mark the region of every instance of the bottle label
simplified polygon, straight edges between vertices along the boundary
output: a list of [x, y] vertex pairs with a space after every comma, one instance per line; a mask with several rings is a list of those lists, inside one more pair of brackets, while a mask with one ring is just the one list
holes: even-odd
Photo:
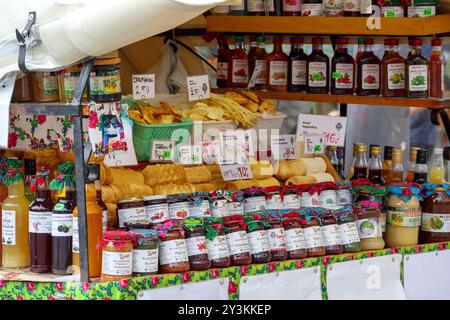
[[270, 67], [269, 84], [272, 85], [287, 85], [287, 78], [288, 62], [286, 61], [270, 61]]
[[425, 17], [432, 16], [436, 15], [436, 6], [408, 6], [408, 11], [407, 9], [408, 17]]
[[230, 11], [230, 6], [226, 5], [216, 5], [213, 9], [215, 13], [229, 13]]
[[377, 218], [370, 218], [366, 219], [363, 219], [357, 220], [357, 225], [360, 239], [364, 239], [371, 238], [380, 237], [382, 236], [380, 227], [379, 222]]
[[272, 250], [285, 250], [287, 246], [286, 243], [285, 231], [284, 228], [277, 228], [273, 229], [270, 229], [266, 230], [266, 234], [269, 241], [271, 251]]
[[205, 236], [197, 236], [199, 237], [186, 238], [186, 244], [188, 255], [189, 256], [199, 255], [202, 254], [208, 254], [206, 238]]
[[243, 202], [229, 202], [227, 206], [228, 213], [230, 216], [233, 215], [240, 215], [244, 214], [244, 207]]
[[79, 250], [80, 247], [79, 242], [79, 234], [78, 221], [78, 217], [73, 217], [73, 226], [72, 231], [73, 229], [72, 236], [72, 251], [73, 253], [77, 253], [81, 252]]
[[337, 199], [335, 190], [325, 190], [323, 191], [322, 191], [319, 197], [319, 206], [324, 207], [322, 208], [332, 209], [336, 208], [337, 204]]
[[89, 79], [89, 94], [93, 95], [116, 94], [121, 92], [120, 72], [117, 70], [111, 71], [106, 75], [102, 76], [97, 76], [97, 72], [91, 72]]
[[428, 88], [428, 69], [427, 65], [410, 65], [412, 66], [408, 66], [409, 82], [409, 91], [426, 91]]
[[297, 210], [300, 208], [301, 204], [301, 202], [299, 196], [296, 194], [285, 194], [283, 199], [283, 203], [284, 209]]
[[421, 225], [421, 208], [412, 208], [391, 207], [387, 207], [387, 223], [389, 226], [400, 227], [417, 227]]
[[332, 75], [335, 80], [335, 87], [341, 89], [349, 89], [353, 88], [353, 80], [354, 68], [353, 64], [343, 63], [339, 63], [337, 64], [336, 65], [336, 70]]
[[342, 16], [343, 12], [343, 0], [325, 0], [324, 3], [324, 15], [327, 16]]
[[44, 234], [51, 234], [52, 228], [52, 212], [37, 212], [29, 210], [29, 232], [31, 233]]
[[189, 215], [189, 204], [188, 200], [183, 202], [178, 202], [170, 203], [169, 206], [169, 212], [170, 218], [177, 219], [183, 219]]
[[344, 0], [344, 4], [343, 5], [344, 11], [349, 12], [359, 12], [360, 10], [360, 0]]
[[273, 194], [272, 197], [267, 199], [266, 201], [267, 205], [266, 209], [269, 210], [279, 210], [283, 209], [283, 203], [279, 194]]
[[304, 207], [318, 207], [319, 205], [319, 197], [316, 191], [313, 195], [309, 194], [309, 192], [303, 192], [301, 198], [303, 208]]
[[286, 243], [287, 247], [287, 251], [291, 251], [303, 249], [306, 249], [306, 243], [304, 234], [303, 229], [299, 227], [300, 228], [294, 228], [287, 230], [285, 230]]
[[432, 52], [441, 52], [441, 46], [432, 46]]
[[381, 16], [384, 17], [403, 17], [404, 15], [404, 10], [402, 7], [398, 6], [383, 6], [381, 9]]
[[229, 215], [227, 210], [228, 202], [226, 199], [219, 199], [212, 202], [211, 209], [212, 217], [217, 218], [223, 217]]
[[267, 82], [267, 65], [266, 60], [256, 60], [255, 63], [255, 71], [258, 70], [259, 70], [259, 72], [256, 78], [255, 83], [258, 84], [266, 84]]
[[321, 3], [302, 3], [301, 6], [301, 16], [322, 16], [323, 14], [323, 4]]
[[126, 276], [132, 274], [132, 252], [112, 252], [103, 250], [102, 259], [102, 273], [106, 275], [117, 276]]
[[331, 224], [333, 225], [322, 226], [322, 230], [323, 238], [325, 246], [331, 246], [340, 245], [342, 242], [340, 235], [340, 230], [338, 225], [336, 224]]
[[209, 200], [205, 199], [198, 205], [197, 204], [193, 205], [189, 205], [189, 215], [193, 217], [211, 217], [211, 212], [210, 207]]
[[445, 233], [450, 233], [450, 214], [441, 214], [425, 213], [426, 212], [422, 213], [422, 219], [421, 230], [424, 231], [428, 232]]
[[158, 271], [158, 249], [146, 250], [134, 249], [132, 257], [132, 271], [135, 273], [154, 273]]
[[161, 204], [157, 204], [149, 205], [145, 206], [146, 217], [147, 221], [149, 221], [153, 223], [158, 223], [163, 221], [169, 219], [169, 208], [167, 203], [163, 203]]
[[265, 5], [269, 12], [273, 12], [275, 11], [274, 0], [265, 0]]
[[227, 244], [229, 249], [230, 254], [233, 255], [244, 253], [248, 253], [250, 252], [249, 241], [248, 243], [247, 233], [244, 231], [236, 231], [238, 232], [233, 232], [226, 235]]
[[176, 239], [178, 240], [161, 241], [160, 244], [159, 252], [160, 264], [163, 265], [174, 263], [184, 262], [188, 261], [188, 256], [186, 244], [185, 239]]
[[317, 226], [312, 226], [314, 227], [308, 227], [303, 229], [304, 234], [305, 238], [306, 244], [307, 249], [310, 249], [319, 247], [323, 247], [324, 245], [323, 237], [321, 227]]
[[258, 211], [264, 211], [266, 208], [266, 198], [263, 196], [258, 196], [254, 197], [250, 197], [245, 199], [244, 208], [244, 212], [247, 213], [252, 213]]
[[389, 90], [400, 89], [404, 89], [405, 87], [405, 64], [403, 63], [394, 63], [392, 64], [388, 64], [387, 68], [388, 78], [388, 88]]
[[108, 216], [108, 212], [107, 210], [103, 210], [102, 213], [102, 231], [106, 231], [107, 229]]
[[362, 67], [362, 89], [379, 89], [380, 87], [380, 66], [377, 64], [364, 64]]
[[291, 80], [293, 85], [306, 85], [307, 71], [307, 62], [304, 60], [293, 60], [292, 63], [292, 78]]
[[57, 76], [52, 73], [48, 73], [44, 72], [43, 77], [43, 92], [46, 94], [58, 94], [58, 85]]
[[267, 238], [265, 230], [259, 230], [251, 232], [247, 233], [250, 249], [251, 254], [256, 254], [270, 251], [270, 244], [268, 238]]
[[217, 65], [217, 79], [222, 80], [227, 80], [228, 78], [228, 63], [226, 62], [218, 62]]
[[15, 211], [7, 210], [2, 210], [2, 244], [5, 245], [16, 245], [16, 216]]
[[350, 190], [348, 189], [339, 189], [341, 190], [337, 190], [337, 200], [339, 205], [342, 206], [348, 205], [352, 204], [352, 194]]
[[140, 207], [138, 208], [133, 208], [121, 209], [117, 210], [118, 212], [119, 227], [124, 229], [124, 224], [127, 223], [134, 223], [141, 222], [146, 220], [146, 214], [145, 209], [144, 207]]
[[247, 11], [250, 12], [263, 12], [265, 11], [265, 7], [264, 0], [247, 0]]
[[73, 234], [73, 215], [71, 214], [54, 214], [53, 212], [52, 217], [52, 236], [67, 237], [71, 237]]
[[300, 12], [301, 10], [301, 1], [299, 0], [283, 0], [283, 11], [288, 12]]
[[339, 227], [340, 235], [342, 240], [342, 244], [344, 245], [348, 245], [353, 243], [360, 242], [360, 238], [358, 232], [357, 226], [355, 222], [346, 222], [348, 223], [340, 224]]
[[65, 72], [63, 81], [64, 87], [64, 92], [66, 95], [70, 95], [74, 93], [79, 77], [77, 76], [71, 76], [70, 73], [66, 73]]
[[207, 240], [208, 252], [208, 256], [210, 260], [214, 260], [218, 259], [227, 258], [229, 257], [229, 253], [226, 238], [225, 236], [217, 236], [211, 241], [212, 240]]
[[326, 63], [324, 62], [309, 62], [308, 79], [309, 79], [308, 84], [311, 87], [326, 87], [327, 81], [327, 72]]
[[372, 1], [370, 0], [360, 0], [360, 10], [361, 14], [372, 14]]
[[248, 82], [248, 60], [240, 59], [233, 59], [232, 62], [232, 82], [235, 83], [239, 83], [244, 84]]

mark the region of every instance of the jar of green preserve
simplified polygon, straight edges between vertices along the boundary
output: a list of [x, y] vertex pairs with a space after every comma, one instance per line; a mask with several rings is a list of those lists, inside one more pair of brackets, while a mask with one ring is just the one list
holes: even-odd
[[133, 251], [133, 259], [132, 268], [133, 276], [143, 276], [150, 275], [158, 273], [158, 264], [159, 258], [158, 254], [159, 246], [157, 232], [153, 229], [132, 229], [128, 231], [133, 234], [135, 239], [135, 245]]

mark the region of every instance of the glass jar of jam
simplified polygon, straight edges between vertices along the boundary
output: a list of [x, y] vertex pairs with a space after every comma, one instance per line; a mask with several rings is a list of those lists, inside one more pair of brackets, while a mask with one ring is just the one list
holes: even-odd
[[266, 200], [266, 198], [263, 190], [259, 188], [251, 188], [244, 190], [244, 213], [247, 214], [255, 213], [260, 212], [266, 210], [267, 205]]
[[230, 216], [237, 215], [244, 215], [244, 193], [241, 191], [232, 191], [230, 192], [226, 192], [225, 195], [228, 201], [227, 206], [228, 215]]
[[32, 75], [32, 79], [33, 97], [36, 102], [54, 102], [59, 101], [59, 91], [57, 77], [57, 72], [33, 72]]
[[135, 245], [133, 251], [133, 265], [132, 269], [133, 273], [133, 276], [145, 276], [155, 274], [157, 274], [158, 270], [159, 256], [159, 245], [157, 233], [154, 229], [126, 228], [131, 230], [129, 232], [133, 234], [135, 241]]
[[246, 224], [243, 216], [231, 216], [222, 218], [223, 224], [226, 229], [226, 238], [231, 260], [231, 265], [235, 266], [246, 265], [251, 264], [252, 260], [249, 243], [246, 231]]
[[283, 209], [283, 203], [282, 198], [280, 192], [280, 187], [276, 186], [273, 186], [265, 188], [266, 200], [266, 209], [269, 210], [279, 210]]
[[192, 217], [211, 217], [211, 210], [210, 206], [209, 197], [207, 193], [200, 192], [198, 193], [194, 193], [190, 195], [189, 200], [189, 216]]
[[326, 189], [321, 191], [320, 190], [319, 199], [319, 206], [326, 209], [335, 209], [338, 205], [337, 201], [337, 197], [336, 190], [330, 189]]
[[267, 224], [263, 220], [263, 214], [254, 214], [246, 217], [247, 227], [247, 235], [249, 243], [252, 259], [252, 263], [268, 263], [271, 259], [271, 255], [270, 244], [265, 230]]
[[347, 183], [343, 183], [338, 185], [338, 189], [336, 190], [337, 202], [338, 206], [344, 206], [351, 205], [353, 202], [353, 197], [351, 187], [351, 185]]
[[210, 268], [211, 264], [208, 254], [207, 241], [206, 242], [205, 232], [203, 224], [203, 220], [200, 218], [190, 218], [183, 221], [185, 233], [186, 243], [190, 266], [190, 270], [205, 270]]
[[226, 238], [225, 233], [223, 229], [223, 225], [219, 222], [211, 219], [205, 220], [205, 235], [207, 240], [208, 252], [209, 259], [211, 260], [211, 268], [222, 268], [227, 267], [231, 265], [231, 261]]
[[103, 233], [103, 239], [97, 247], [98, 249], [102, 248], [102, 266], [101, 281], [119, 281], [123, 279], [130, 278], [132, 275], [132, 262], [134, 242], [134, 238], [131, 233], [123, 231], [107, 231]]
[[302, 215], [303, 226], [303, 230], [307, 249], [308, 257], [313, 257], [324, 256], [326, 253], [321, 227], [318, 218], [309, 212], [308, 212]]
[[189, 271], [190, 267], [183, 226], [180, 220], [170, 219], [156, 225], [160, 240], [159, 257], [160, 269], [160, 273], [179, 273]]
[[[360, 186], [355, 186], [354, 189], [356, 195], [355, 200], [356, 203], [361, 203], [372, 202], [378, 204], [379, 212], [379, 219], [381, 230], [383, 237], [385, 236], [386, 228], [386, 215], [387, 217], [386, 207], [383, 201], [383, 199], [386, 194], [388, 190], [386, 186], [372, 185], [364, 185]], [[365, 204], [362, 205], [365, 206]]]
[[144, 197], [144, 201], [143, 203], [145, 207], [146, 220], [153, 223], [157, 223], [169, 219], [169, 208], [166, 195], [156, 195], [152, 196]]
[[340, 230], [335, 216], [331, 213], [333, 212], [327, 210], [323, 212], [319, 215], [319, 221], [321, 225], [322, 233], [325, 247], [326, 251], [326, 255], [331, 255], [340, 254], [343, 252], [342, 241], [340, 234]]
[[357, 252], [361, 251], [361, 244], [360, 240], [357, 226], [356, 222], [357, 218], [352, 212], [351, 207], [344, 207], [336, 212], [335, 215], [337, 219], [344, 253]]
[[297, 192], [297, 190], [295, 186], [291, 185], [283, 187], [281, 194], [282, 194], [283, 202], [283, 208], [287, 210], [299, 210], [301, 205], [301, 200]]
[[450, 241], [450, 193], [448, 184], [429, 184], [427, 183], [422, 186], [425, 192], [426, 197], [422, 202], [422, 222], [420, 232], [420, 243], [429, 243]]
[[123, 228], [125, 225], [125, 223], [132, 224], [130, 223], [142, 222], [147, 221], [146, 216], [143, 200], [136, 198], [130, 199], [125, 199], [118, 201], [117, 206], [117, 212], [119, 224], [119, 228]]
[[28, 102], [33, 100], [33, 94], [31, 74], [25, 74], [21, 77], [16, 79], [13, 93], [12, 100], [14, 102]]
[[219, 218], [230, 215], [228, 213], [228, 201], [225, 197], [225, 191], [223, 190], [218, 190], [216, 191], [215, 191], [210, 194], [211, 198], [211, 214], [213, 218]]
[[99, 103], [103, 103], [119, 101], [121, 100], [121, 91], [120, 68], [121, 58], [100, 58], [96, 60], [90, 75], [88, 84], [89, 100]]
[[184, 194], [179, 194], [177, 195], [169, 195], [167, 199], [168, 199], [168, 203], [169, 213], [170, 219], [182, 219], [186, 218], [189, 214], [189, 199], [188, 195]]
[[382, 235], [380, 223], [379, 218], [380, 212], [378, 204], [373, 202], [364, 203], [364, 208], [360, 204], [355, 210], [358, 220], [356, 221], [361, 245], [361, 251], [383, 249], [385, 245]]
[[270, 250], [272, 258], [272, 261], [279, 261], [286, 260], [288, 255], [287, 254], [287, 247], [286, 242], [285, 231], [282, 223], [281, 218], [277, 212], [269, 212], [267, 220], [268, 225], [266, 229], [266, 234], [269, 241], [270, 246]]
[[283, 215], [282, 223], [285, 231], [287, 254], [288, 254], [287, 259], [302, 259], [308, 256], [306, 247], [306, 243], [302, 225], [300, 213], [296, 212], [291, 212]]
[[301, 206], [304, 207], [310, 207], [308, 208], [315, 207], [319, 207], [320, 202], [319, 201], [319, 195], [316, 189], [311, 188], [309, 191], [303, 192], [301, 194]]

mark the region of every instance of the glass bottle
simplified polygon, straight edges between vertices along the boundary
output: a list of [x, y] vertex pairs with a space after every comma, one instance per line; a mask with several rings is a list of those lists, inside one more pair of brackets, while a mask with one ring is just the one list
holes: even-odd
[[384, 179], [383, 178], [383, 174], [381, 156], [381, 148], [378, 146], [372, 146], [371, 149], [371, 156], [369, 168], [369, 179], [370, 179], [372, 183], [381, 185], [385, 183]]
[[323, 1], [321, 0], [303, 0], [303, 2], [301, 5], [301, 15], [304, 16], [323, 16], [324, 11], [323, 8]]
[[101, 183], [98, 179], [96, 182], [95, 180], [96, 196], [96, 201], [98, 205], [102, 208], [102, 230], [103, 232], [107, 230], [108, 216], [108, 209], [105, 203], [102, 199]]
[[373, 53], [373, 48], [374, 40], [370, 38], [366, 38], [364, 42], [365, 51], [359, 58], [357, 62], [358, 74], [358, 81], [357, 94], [362, 96], [375, 95], [380, 95], [380, 68], [381, 62], [379, 58]]
[[392, 152], [392, 162], [393, 164], [392, 169], [392, 173], [391, 184], [397, 183], [401, 183], [404, 181], [403, 177], [404, 173], [403, 164], [403, 153], [401, 149], [399, 148], [394, 148]]
[[447, 146], [443, 148], [443, 156], [445, 161], [446, 175], [446, 181], [450, 181], [450, 146]]
[[[5, 183], [5, 181], [7, 170], [7, 158], [5, 157], [0, 157], [0, 211], [1, 213], [3, 203], [8, 196], [8, 188]], [[0, 244], [0, 265], [1, 267], [2, 253], [2, 247]], [[1, 237], [2, 228], [1, 225], [1, 216], [0, 218], [0, 239]]]
[[64, 162], [58, 166], [59, 176], [51, 181], [50, 188], [53, 190], [58, 190], [58, 199], [53, 208], [52, 215], [52, 272], [59, 275], [67, 275], [72, 274], [72, 249], [73, 227], [73, 211], [76, 206], [76, 197], [74, 173], [74, 164], [69, 162]]
[[433, 153], [429, 161], [428, 166], [429, 173], [428, 175], [429, 179], [428, 183], [445, 183], [445, 170], [443, 158], [443, 149], [441, 148], [434, 148]]
[[29, 250], [28, 227], [29, 202], [25, 195], [25, 191], [23, 179], [23, 161], [13, 158], [8, 158], [8, 169], [5, 182], [8, 187], [8, 196], [3, 203], [2, 208], [2, 265], [6, 268], [25, 268], [29, 266]]
[[344, 0], [343, 3], [343, 16], [353, 16], [353, 17], [361, 15], [360, 14], [360, 0]]
[[217, 87], [220, 88], [225, 88], [229, 86], [228, 79], [228, 60], [229, 48], [227, 42], [225, 38], [222, 38], [220, 42], [220, 46], [218, 50], [217, 67]]
[[384, 149], [383, 171], [383, 180], [384, 178], [386, 184], [390, 184], [392, 180], [392, 153], [393, 147], [391, 146], [385, 146]]
[[326, 154], [331, 163], [336, 171], [337, 173], [338, 169], [338, 162], [337, 151], [337, 147], [335, 146], [327, 146], [326, 150]]
[[357, 157], [356, 158], [357, 152], [357, 150], [359, 145], [363, 145], [363, 143], [354, 143], [353, 146], [353, 158], [351, 166], [349, 171], [347, 175], [347, 179], [350, 180], [352, 180], [354, 174], [354, 170]]
[[252, 16], [260, 16], [265, 15], [265, 0], [243, 0], [247, 2], [247, 15]]
[[[251, 79], [251, 83], [255, 85], [251, 89], [258, 90], [267, 90], [267, 69], [266, 56], [267, 54], [265, 48], [265, 36], [258, 36], [256, 39], [257, 43], [257, 47], [253, 54], [249, 53], [248, 57], [249, 65], [249, 75]], [[257, 72], [257, 74], [253, 75], [254, 72]]]
[[416, 183], [421, 184], [427, 183], [428, 181], [427, 177], [428, 173], [428, 168], [426, 160], [427, 158], [427, 151], [423, 149], [418, 149], [417, 152], [416, 164], [415, 164], [413, 181]]
[[307, 56], [303, 49], [303, 38], [298, 36], [290, 38], [291, 46], [291, 50], [289, 55], [288, 74], [288, 92], [297, 92], [306, 91], [307, 85]]
[[301, 5], [302, 1], [300, 0], [282, 0], [283, 11], [283, 15], [286, 16], [300, 16], [301, 14]]
[[[88, 164], [87, 168], [86, 185], [86, 209], [88, 244], [89, 270], [89, 277], [92, 278], [100, 277], [102, 265], [101, 263], [102, 259], [102, 252], [96, 248], [97, 244], [102, 240], [102, 208], [97, 203], [97, 193], [95, 183], [100, 178], [100, 168], [99, 164]], [[78, 208], [75, 208], [73, 212], [74, 235], [74, 239], [79, 239], [77, 244], [74, 240], [73, 250], [73, 265], [80, 267], [79, 237], [78, 220]]]
[[236, 88], [243, 88], [247, 87], [248, 83], [248, 57], [244, 50], [244, 38], [241, 34], [235, 37], [235, 49], [230, 52], [229, 57], [229, 67], [228, 76], [230, 83], [231, 87]]
[[385, 39], [385, 53], [382, 60], [381, 74], [382, 84], [382, 95], [385, 97], [401, 97], [405, 96], [406, 92], [405, 87], [405, 59], [399, 55], [399, 39]]
[[288, 62], [289, 58], [282, 50], [283, 37], [274, 37], [273, 40], [274, 47], [272, 52], [267, 55], [266, 59], [267, 63], [268, 77], [268, 90], [273, 91], [287, 91]]
[[348, 42], [348, 38], [338, 38], [336, 41], [336, 48], [335, 53], [331, 61], [331, 93], [339, 95], [353, 95], [354, 91], [354, 76], [355, 62], [352, 56], [348, 52], [347, 48]]
[[36, 191], [36, 199], [31, 203], [29, 211], [29, 234], [30, 256], [30, 272], [42, 273], [51, 272], [52, 260], [52, 239], [51, 235], [52, 229], [52, 215], [53, 203], [50, 189], [48, 183], [48, 176], [50, 172], [50, 167], [44, 163], [40, 163], [37, 168], [37, 175], [31, 186], [32, 191]]
[[412, 182], [414, 181], [414, 177], [415, 167], [417, 159], [417, 151], [420, 149], [416, 147], [411, 147], [410, 150], [409, 158], [409, 162], [406, 174], [405, 182]]
[[431, 43], [432, 47], [432, 51], [429, 63], [430, 73], [430, 84], [429, 93], [430, 97], [439, 98], [443, 98], [444, 86], [444, 61], [442, 56], [441, 51], [442, 40], [438, 39], [432, 39]]
[[246, 6], [247, 2], [246, 0], [242, 0], [240, 5], [234, 5], [230, 6], [230, 9], [231, 15], [236, 16], [245, 16], [246, 14]]
[[35, 193], [30, 190], [31, 188], [30, 186], [32, 182], [36, 175], [36, 163], [35, 159], [24, 159], [24, 167], [25, 175], [24, 179], [25, 189], [25, 195], [29, 202], [31, 203], [35, 198]]
[[360, 16], [368, 17], [372, 15], [373, 11], [373, 9], [372, 5], [375, 4], [375, 5], [377, 4], [375, 0], [360, 0]]
[[367, 178], [368, 169], [367, 158], [366, 159], [367, 146], [364, 144], [358, 144], [356, 147], [356, 151], [354, 167], [354, 173], [351, 179], [352, 180], [354, 180], [362, 178]]
[[337, 157], [338, 159], [337, 172], [341, 179], [345, 180], [346, 179], [346, 175], [344, 169], [344, 148], [342, 147], [337, 147]]
[[307, 91], [309, 93], [321, 93], [328, 94], [329, 90], [329, 74], [330, 64], [329, 57], [324, 53], [322, 49], [323, 45], [323, 38], [319, 37], [313, 37], [312, 42], [313, 48], [311, 53], [308, 57], [307, 64], [308, 84]]
[[[252, 55], [253, 55], [256, 50], [257, 46], [256, 36], [253, 34], [251, 34], [248, 36], [249, 46], [247, 53], [248, 58]], [[249, 68], [250, 70], [250, 65]], [[250, 74], [251, 76], [251, 73]]]
[[411, 47], [410, 54], [406, 60], [406, 79], [407, 89], [406, 93], [408, 98], [426, 98], [428, 95], [428, 81], [429, 71], [428, 60], [422, 56], [421, 52], [422, 40], [416, 39], [410, 40]]

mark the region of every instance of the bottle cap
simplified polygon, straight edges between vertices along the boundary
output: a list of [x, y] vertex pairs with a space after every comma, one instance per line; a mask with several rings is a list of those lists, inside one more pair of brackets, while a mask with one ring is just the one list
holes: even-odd
[[336, 44], [343, 45], [349, 44], [348, 43], [348, 38], [342, 37], [341, 37], [336, 40]]
[[367, 38], [365, 39], [364, 40], [364, 45], [373, 45], [374, 43], [374, 39], [372, 38]]
[[283, 37], [280, 37], [278, 36], [273, 38], [273, 43], [276, 44], [282, 44], [283, 41]]
[[34, 159], [24, 159], [24, 169], [25, 175], [36, 175], [36, 160]]
[[448, 146], [446, 147], [444, 147], [443, 150], [443, 155], [445, 160], [450, 160], [450, 147]]
[[443, 155], [443, 148], [434, 148], [433, 153], [434, 154], [439, 155]]
[[93, 164], [88, 164], [86, 167], [86, 183], [96, 183], [94, 182], [100, 179], [100, 165], [97, 163], [91, 163]]
[[418, 39], [411, 39], [409, 42], [410, 45], [413, 46], [421, 46], [422, 44], [422, 40]]
[[235, 38], [235, 42], [243, 42], [244, 40], [244, 36], [242, 35], [236, 35]]
[[256, 40], [256, 35], [252, 34], [250, 34], [249, 37], [249, 42], [255, 42]]
[[321, 37], [313, 37], [312, 40], [312, 44], [323, 44], [323, 38]]
[[303, 37], [297, 36], [293, 37], [291, 37], [290, 40], [291, 43], [294, 44], [303, 44], [304, 42]]
[[327, 146], [327, 149], [330, 150], [337, 150], [337, 147], [335, 146]]
[[426, 164], [427, 152], [425, 149], [419, 149], [417, 150], [416, 163], [419, 164]]
[[370, 148], [370, 154], [373, 155], [380, 155], [381, 153], [381, 149], [379, 145], [371, 145]]
[[357, 42], [359, 46], [360, 45], [364, 45], [365, 39], [363, 38], [358, 38]]
[[358, 144], [356, 148], [356, 152], [359, 153], [363, 153], [367, 152], [367, 146], [364, 144]]
[[386, 39], [384, 40], [385, 46], [398, 46], [399, 44], [399, 40], [397, 39]]
[[392, 153], [392, 159], [393, 161], [398, 163], [403, 161], [403, 153], [401, 149], [396, 147], [397, 148], [393, 148]]
[[265, 36], [261, 35], [257, 37], [256, 40], [258, 43], [264, 43], [266, 39], [265, 40]]
[[393, 147], [391, 146], [385, 146], [384, 149], [384, 159], [387, 160], [392, 160], [392, 153]]
[[433, 46], [441, 46], [442, 44], [442, 40], [440, 39], [432, 39], [431, 44]]
[[416, 163], [417, 155], [417, 153], [420, 148], [416, 147], [411, 147], [410, 151], [409, 160], [410, 162], [415, 163]]

